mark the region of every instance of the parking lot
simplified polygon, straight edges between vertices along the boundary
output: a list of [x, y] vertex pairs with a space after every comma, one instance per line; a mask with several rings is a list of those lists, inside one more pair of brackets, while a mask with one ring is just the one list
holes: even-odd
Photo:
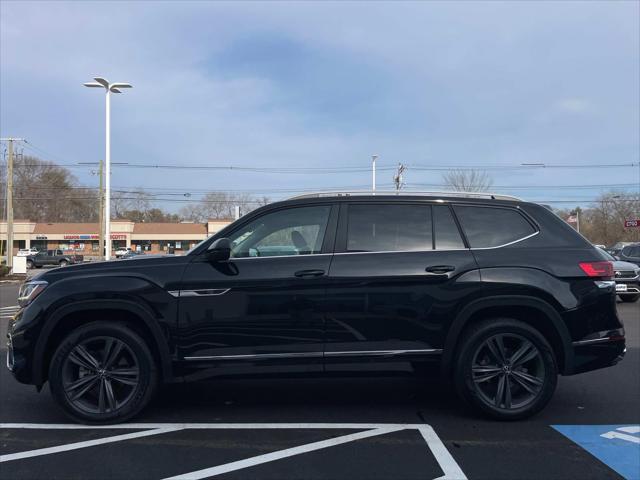
[[[32, 387], [16, 383], [6, 369], [0, 369], [0, 477], [4, 479], [109, 478], [154, 479], [174, 478], [301, 479], [513, 479], [528, 478], [567, 479], [640, 478], [640, 333], [640, 304], [618, 304], [619, 313], [626, 325], [628, 353], [619, 366], [572, 377], [561, 377], [555, 397], [543, 412], [526, 421], [505, 424], [481, 419], [459, 402], [440, 381], [405, 378], [222, 379], [203, 383], [167, 386], [153, 404], [130, 424], [97, 428], [70, 424], [54, 404], [46, 388], [38, 395]], [[0, 289], [0, 335], [4, 338], [7, 322], [16, 303], [17, 284], [1, 284]]]

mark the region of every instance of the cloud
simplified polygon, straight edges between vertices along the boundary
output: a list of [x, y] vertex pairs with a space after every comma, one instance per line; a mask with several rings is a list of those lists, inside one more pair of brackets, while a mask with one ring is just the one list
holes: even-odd
[[565, 99], [558, 100], [555, 105], [556, 110], [563, 112], [570, 113], [578, 114], [587, 113], [593, 110], [593, 105], [589, 100], [582, 98], [563, 98]]
[[[585, 163], [602, 161], [602, 152], [617, 152], [615, 160], [636, 161], [638, 149], [639, 60], [638, 3], [512, 2], [283, 2], [148, 2], [75, 2], [3, 2], [0, 23], [0, 133], [21, 136], [71, 162], [97, 160], [102, 154], [103, 102], [97, 92], [80, 86], [94, 75], [133, 83], [134, 89], [113, 100], [113, 160], [141, 163], [209, 163], [221, 165], [319, 166], [368, 165], [371, 153], [380, 153], [380, 163], [513, 163], [523, 159]], [[263, 176], [235, 173], [214, 176], [128, 170], [126, 176], [114, 171], [114, 184], [211, 188], [312, 187], [368, 183], [368, 175], [320, 176]], [[408, 169], [408, 183], [440, 181], [439, 175]], [[603, 179], [619, 180], [620, 172], [603, 172]], [[503, 184], [508, 174], [497, 171], [495, 184]], [[95, 179], [79, 171], [80, 180], [91, 184]]]

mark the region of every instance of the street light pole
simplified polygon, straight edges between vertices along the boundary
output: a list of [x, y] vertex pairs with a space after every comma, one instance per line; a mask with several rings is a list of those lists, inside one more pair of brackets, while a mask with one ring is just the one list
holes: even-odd
[[376, 188], [376, 161], [378, 157], [378, 155], [372, 155], [372, 191], [375, 192]]
[[105, 98], [105, 181], [106, 192], [105, 197], [105, 243], [106, 247], [105, 256], [105, 260], [110, 260], [111, 252], [111, 236], [110, 213], [110, 190], [111, 170], [110, 147], [110, 93], [122, 93], [120, 89], [125, 88], [132, 88], [132, 85], [125, 83], [109, 83], [106, 79], [99, 77], [94, 77], [95, 82], [84, 83], [84, 86], [95, 88], [104, 88], [106, 93]]

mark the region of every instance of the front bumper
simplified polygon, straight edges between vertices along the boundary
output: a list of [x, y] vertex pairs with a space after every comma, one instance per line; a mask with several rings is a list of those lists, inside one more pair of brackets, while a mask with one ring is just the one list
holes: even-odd
[[616, 294], [621, 296], [628, 295], [636, 295], [640, 294], [640, 283], [637, 276], [635, 279], [616, 279]]

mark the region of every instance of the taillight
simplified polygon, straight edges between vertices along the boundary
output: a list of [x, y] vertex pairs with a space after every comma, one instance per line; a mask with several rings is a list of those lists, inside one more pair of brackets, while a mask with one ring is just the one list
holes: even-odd
[[587, 276], [592, 277], [613, 277], [614, 273], [613, 266], [612, 262], [608, 261], [601, 261], [597, 262], [583, 262], [579, 263], [580, 268], [585, 272]]

